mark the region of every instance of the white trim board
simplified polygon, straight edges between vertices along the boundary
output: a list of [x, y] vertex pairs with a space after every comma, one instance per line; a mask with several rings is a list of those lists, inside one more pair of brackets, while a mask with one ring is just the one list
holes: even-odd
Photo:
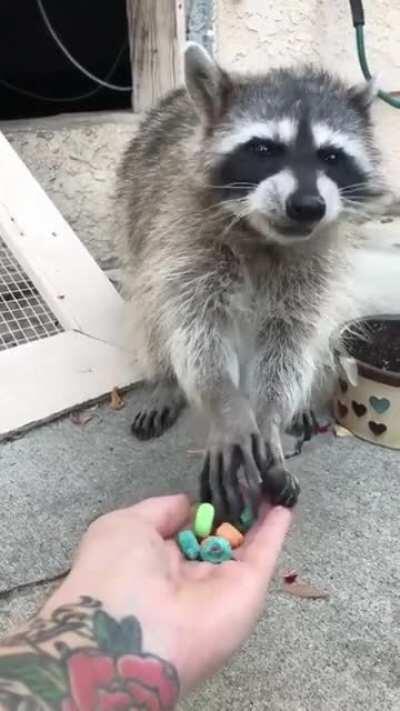
[[0, 131], [0, 234], [61, 324], [65, 332], [41, 340], [0, 351], [0, 439], [102, 397], [114, 387], [126, 387], [140, 380], [139, 371], [133, 355], [120, 347], [123, 309], [123, 300]]

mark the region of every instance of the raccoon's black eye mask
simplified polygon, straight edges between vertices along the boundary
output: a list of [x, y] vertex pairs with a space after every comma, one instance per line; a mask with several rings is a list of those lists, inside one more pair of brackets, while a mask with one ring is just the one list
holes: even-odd
[[[245, 143], [238, 145], [231, 153], [227, 154], [214, 171], [213, 182], [220, 186], [226, 186], [227, 194], [232, 187], [232, 197], [242, 197], [267, 178], [282, 170], [287, 160], [287, 149], [283, 144], [270, 139], [253, 137]], [[241, 184], [242, 188], [238, 189], [237, 184]]]
[[230, 153], [226, 155], [213, 171], [212, 183], [224, 191], [218, 197], [229, 198], [240, 198], [245, 196], [261, 182], [285, 169], [291, 170], [300, 185], [316, 181], [318, 172], [324, 172], [337, 186], [341, 190], [345, 189], [347, 199], [352, 198], [352, 186], [354, 186], [356, 200], [365, 199], [372, 194], [367, 176], [352, 156], [348, 155], [341, 147], [327, 144], [316, 149], [314, 145], [307, 143], [287, 145], [272, 139], [254, 136], [248, 141], [239, 145]]
[[257, 138], [253, 138], [244, 145], [245, 149], [257, 156], [261, 158], [269, 158], [283, 156], [285, 153], [285, 147], [282, 143], [276, 142], [270, 139]]
[[317, 155], [319, 160], [325, 163], [332, 165], [336, 165], [345, 160], [349, 158], [343, 150], [335, 146], [325, 146], [317, 150]]

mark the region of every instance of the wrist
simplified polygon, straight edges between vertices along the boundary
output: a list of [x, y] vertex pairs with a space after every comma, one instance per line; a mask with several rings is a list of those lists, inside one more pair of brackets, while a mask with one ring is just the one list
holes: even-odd
[[101, 584], [91, 584], [86, 580], [84, 585], [80, 575], [75, 576], [73, 570], [69, 575], [46, 603], [42, 610], [41, 615], [49, 618], [62, 607], [71, 605], [80, 600], [82, 596], [89, 597], [101, 603], [101, 608], [116, 621], [120, 621], [128, 617], [134, 617], [138, 620], [141, 630], [143, 650], [149, 655], [154, 655], [161, 659], [167, 660], [175, 669], [179, 679], [180, 695], [185, 696], [197, 685], [198, 681], [195, 670], [192, 674], [192, 666], [190, 656], [190, 650], [185, 649], [184, 643], [186, 635], [172, 623], [170, 619], [176, 619], [176, 615], [170, 615], [161, 596], [156, 602], [146, 597], [145, 601], [137, 599], [131, 594], [126, 594], [126, 586], [121, 583], [118, 594], [114, 579], [109, 585], [106, 580]]
[[[49, 600], [38, 617], [24, 630], [9, 641], [5, 655], [0, 657], [0, 677], [7, 678], [6, 669], [13, 668], [13, 679], [29, 686], [31, 678], [44, 679], [40, 689], [32, 692], [32, 699], [44, 704], [50, 697], [54, 697], [54, 705], [48, 704], [49, 708], [62, 708], [83, 711], [94, 708], [106, 707], [110, 710], [127, 711], [132, 708], [151, 709], [155, 711], [172, 711], [177, 702], [180, 691], [178, 672], [169, 659], [151, 646], [146, 646], [147, 630], [136, 616], [122, 609], [121, 614], [110, 613], [103, 601], [77, 593], [72, 575]], [[27, 655], [29, 655], [29, 679], [26, 675]]]

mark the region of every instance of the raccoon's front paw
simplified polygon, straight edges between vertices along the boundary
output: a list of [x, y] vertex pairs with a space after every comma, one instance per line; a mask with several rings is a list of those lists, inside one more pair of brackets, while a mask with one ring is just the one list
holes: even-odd
[[289, 508], [293, 507], [297, 502], [300, 491], [300, 486], [297, 478], [285, 469], [281, 463], [271, 463], [262, 476], [263, 481], [262, 486], [263, 492], [273, 505], [280, 505]]
[[307, 410], [296, 415], [291, 424], [287, 430], [288, 434], [295, 436], [296, 438], [300, 438], [303, 442], [309, 441], [313, 436], [319, 432], [319, 424], [317, 418], [312, 410]]
[[185, 400], [182, 392], [175, 382], [163, 381], [158, 383], [149, 390], [146, 404], [137, 413], [131, 426], [131, 431], [139, 440], [143, 441], [161, 436], [164, 432], [174, 424], [185, 405]]
[[223, 440], [210, 444], [205, 458], [201, 475], [200, 497], [202, 502], [208, 501], [215, 506], [217, 522], [230, 521], [237, 524], [246, 504], [243, 491], [248, 492], [253, 511], [256, 512], [261, 498], [262, 472], [266, 470], [265, 447], [259, 433], [253, 432], [227, 442]]
[[309, 442], [313, 437], [319, 433], [320, 427], [317, 419], [312, 409], [301, 413], [296, 416], [286, 431], [288, 434], [296, 438], [295, 446], [293, 451], [285, 454], [285, 459], [289, 459], [302, 453], [303, 446], [305, 442]]

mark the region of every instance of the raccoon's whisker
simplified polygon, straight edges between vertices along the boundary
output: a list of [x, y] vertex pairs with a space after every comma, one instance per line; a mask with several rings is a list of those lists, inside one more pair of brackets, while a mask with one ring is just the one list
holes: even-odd
[[362, 183], [357, 183], [338, 189], [340, 194], [343, 195], [361, 192], [368, 186], [368, 190], [373, 190], [377, 192], [384, 192], [384, 186], [377, 182], [372, 187], [371, 183], [361, 182]]
[[[243, 197], [244, 198], [233, 198], [218, 202], [206, 208], [200, 210], [192, 214], [200, 219], [204, 216], [209, 214], [209, 213], [221, 211], [221, 215], [223, 212], [223, 208], [232, 203], [239, 204], [246, 201], [247, 198]], [[168, 223], [170, 228], [174, 228], [187, 218], [184, 215]]]
[[349, 204], [345, 204], [343, 212], [345, 216], [349, 217], [348, 216], [360, 219], [361, 218], [368, 220], [377, 215], [373, 212], [368, 210], [363, 207], [356, 205]]
[[222, 233], [221, 237], [224, 238], [232, 229], [242, 218], [242, 217], [241, 213], [240, 215], [234, 216], [233, 220], [232, 220]]
[[344, 192], [360, 187], [364, 187], [369, 183], [366, 181], [359, 181], [359, 182], [351, 184], [348, 185], [343, 187], [339, 187], [339, 192]]
[[222, 233], [222, 237], [226, 236], [236, 224], [248, 214], [249, 214], [249, 210], [247, 208], [246, 210], [242, 210], [241, 212], [234, 216], [233, 220], [229, 223]]
[[254, 187], [258, 184], [249, 182], [236, 182], [230, 184], [220, 185], [210, 184], [206, 184], [206, 186], [215, 189], [225, 190], [229, 190], [236, 189], [241, 190], [241, 189]]
[[[231, 203], [239, 206], [246, 203], [247, 197], [241, 198], [233, 198], [216, 203], [194, 213], [193, 212], [193, 217], [201, 221], [200, 232], [205, 222], [202, 218], [215, 215], [216, 218], [220, 217], [230, 218], [231, 216], [225, 207]], [[176, 229], [180, 224], [184, 223], [186, 219], [186, 215], [181, 215], [175, 220], [171, 220], [168, 225], [168, 232]]]
[[343, 203], [345, 207], [349, 207], [357, 209], [360, 209], [365, 212], [373, 212], [372, 208], [369, 208], [367, 204], [363, 201], [351, 198], [343, 198]]
[[343, 191], [339, 190], [339, 193], [342, 197], [351, 199], [353, 195], [356, 198], [360, 198], [364, 197], [365, 193], [365, 187], [363, 188], [359, 187], [361, 188], [354, 188], [350, 190]]
[[347, 202], [348, 203], [344, 203], [344, 208], [345, 210], [360, 214], [369, 215], [370, 215], [374, 214], [372, 210], [370, 210], [364, 206], [365, 205], [359, 203]]

